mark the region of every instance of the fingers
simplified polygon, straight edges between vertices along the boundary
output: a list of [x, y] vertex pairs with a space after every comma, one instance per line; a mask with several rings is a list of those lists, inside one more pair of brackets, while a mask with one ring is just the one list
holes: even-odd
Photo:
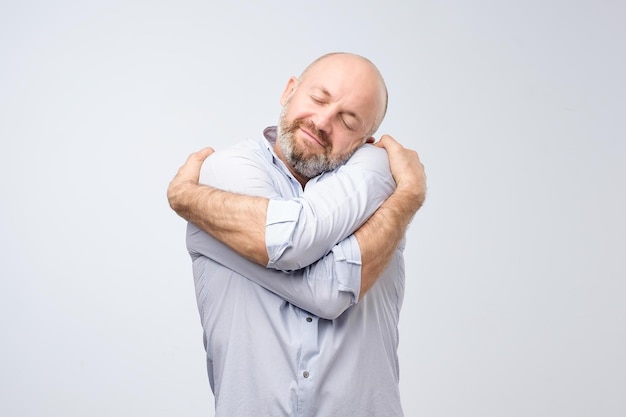
[[375, 146], [382, 148], [389, 149], [393, 148], [402, 147], [402, 145], [394, 139], [394, 138], [387, 134], [384, 134], [379, 141], [375, 143]]
[[183, 166], [180, 167], [177, 176], [190, 176], [195, 177], [199, 176], [199, 172], [201, 167], [203, 163], [210, 154], [214, 153], [214, 149], [210, 147], [206, 147], [189, 155], [189, 156]]
[[211, 147], [207, 147], [202, 149], [191, 154], [187, 159], [188, 163], [193, 158], [194, 162], [198, 162], [202, 163], [207, 157], [213, 153], [214, 153], [214, 149]]
[[408, 149], [403, 146], [390, 135], [383, 135], [375, 145], [386, 150], [389, 158], [391, 173], [398, 187], [411, 190], [416, 196], [421, 205], [425, 196], [426, 186], [425, 181], [426, 179], [423, 165], [420, 160], [418, 153], [414, 150]]
[[419, 157], [416, 151], [406, 148], [391, 136], [386, 134], [384, 134], [379, 141], [374, 144], [377, 146], [386, 149], [391, 158], [398, 157], [402, 155], [405, 157], [416, 158], [419, 162]]
[[175, 176], [171, 181], [168, 187], [167, 195], [171, 206], [174, 207], [177, 197], [181, 194], [183, 190], [188, 189], [190, 185], [198, 184], [202, 165], [208, 156], [214, 153], [214, 149], [210, 147], [206, 147], [189, 155], [185, 162], [178, 170]]

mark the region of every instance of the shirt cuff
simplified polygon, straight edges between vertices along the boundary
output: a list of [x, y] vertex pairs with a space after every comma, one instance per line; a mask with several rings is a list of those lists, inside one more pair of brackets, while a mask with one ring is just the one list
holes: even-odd
[[361, 254], [357, 239], [352, 235], [337, 244], [332, 250], [335, 261], [335, 271], [337, 280], [338, 290], [351, 293], [353, 298], [353, 304], [357, 303], [360, 295], [361, 279]]
[[265, 242], [269, 260], [267, 267], [273, 268], [285, 250], [293, 244], [293, 235], [302, 207], [300, 203], [292, 200], [278, 200], [270, 199], [267, 211], [265, 237]]

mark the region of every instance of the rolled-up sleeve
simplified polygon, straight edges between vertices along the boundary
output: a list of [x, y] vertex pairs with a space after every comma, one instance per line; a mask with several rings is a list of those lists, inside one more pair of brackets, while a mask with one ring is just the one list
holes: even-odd
[[330, 320], [335, 319], [358, 301], [360, 288], [361, 260], [358, 244], [353, 236], [343, 240], [316, 263], [296, 271], [286, 272], [263, 267], [239, 255], [220, 242], [190, 223], [187, 232], [187, 245], [192, 259], [202, 256], [209, 258], [274, 293], [289, 302], [319, 317]]
[[205, 183], [235, 192], [264, 196], [269, 199], [266, 221], [266, 244], [269, 260], [267, 267], [255, 264], [240, 256], [190, 223], [187, 235], [188, 249], [192, 257], [205, 256], [241, 275], [297, 306], [322, 318], [334, 319], [358, 301], [361, 281], [361, 261], [359, 244], [352, 233], [369, 218], [395, 187], [389, 168], [386, 152], [378, 148], [366, 146], [359, 149], [345, 165], [335, 171], [310, 180], [301, 197], [277, 198], [276, 181], [263, 166], [263, 161], [241, 147], [213, 155], [205, 162], [201, 179]]
[[391, 174], [387, 155], [384, 150], [370, 145], [364, 145], [341, 168], [310, 180], [301, 198], [286, 200], [271, 200], [268, 206], [266, 226], [266, 246], [269, 257], [268, 267], [287, 271], [299, 269], [311, 264], [325, 255], [337, 244], [349, 236], [361, 226], [391, 194], [396, 187]]
[[352, 304], [356, 303], [360, 295], [361, 256], [359, 246], [356, 238], [352, 235], [338, 243], [331, 251], [334, 255], [335, 267], [335, 271], [337, 282], [337, 286], [339, 290], [352, 294]]
[[276, 200], [274, 199], [269, 201], [267, 212], [265, 241], [269, 260], [268, 267], [274, 267], [286, 249], [292, 245], [293, 234], [302, 210], [302, 202], [300, 199], [288, 200]]

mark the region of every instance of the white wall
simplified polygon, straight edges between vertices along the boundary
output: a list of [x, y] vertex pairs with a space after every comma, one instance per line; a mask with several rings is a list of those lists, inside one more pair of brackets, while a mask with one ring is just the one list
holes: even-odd
[[409, 230], [407, 290], [401, 324], [401, 386], [406, 416], [626, 416], [626, 222], [625, 11], [624, 3], [616, 1], [369, 1], [74, 1], [4, 1], [0, 6], [0, 365], [0, 413], [7, 416], [208, 416], [212, 410], [189, 261], [184, 245], [184, 222], [169, 209], [165, 196], [166, 185], [189, 153], [209, 144], [219, 149], [237, 141], [259, 135], [262, 128], [276, 121], [283, 84], [317, 56], [332, 50], [354, 51], [372, 59], [386, 76], [391, 96], [389, 114], [381, 130], [420, 152], [429, 176], [429, 198]]

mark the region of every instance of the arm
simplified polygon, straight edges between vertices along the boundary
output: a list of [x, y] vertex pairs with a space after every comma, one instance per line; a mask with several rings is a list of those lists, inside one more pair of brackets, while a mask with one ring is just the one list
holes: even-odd
[[[168, 198], [173, 209], [180, 215], [227, 244], [238, 253], [259, 264], [266, 265], [269, 259], [265, 243], [265, 219], [267, 215], [269, 200], [265, 198], [253, 197], [233, 194], [209, 187], [198, 185], [198, 171], [202, 162], [213, 150], [206, 149], [190, 156], [186, 164], [181, 168], [168, 189]], [[362, 264], [360, 296], [364, 294], [375, 281], [389, 261], [397, 244], [404, 234], [405, 227], [424, 200], [425, 190], [425, 179], [422, 166], [416, 153], [405, 149], [389, 136], [384, 136], [377, 146], [387, 149], [391, 162], [393, 175], [398, 185], [395, 193], [359, 231], [356, 235], [361, 251]]]
[[[175, 211], [243, 256], [255, 262], [270, 268], [285, 270], [297, 270], [313, 263], [329, 252], [333, 246], [350, 235], [364, 223], [394, 190], [395, 184], [390, 172], [387, 154], [374, 146], [366, 145], [358, 150], [348, 162], [335, 171], [324, 174], [309, 181], [300, 198], [285, 199], [276, 193], [269, 180], [260, 185], [254, 185], [266, 174], [261, 170], [244, 174], [246, 186], [234, 189], [228, 178], [228, 171], [233, 167], [233, 160], [226, 163], [209, 159], [202, 168], [205, 185], [198, 184], [198, 176], [191, 173], [198, 170], [206, 151], [191, 155], [170, 186], [170, 203]], [[252, 169], [238, 159], [234, 165], [245, 170]], [[252, 190], [263, 197], [243, 197], [250, 194]], [[240, 192], [235, 195], [222, 190]], [[184, 176], [189, 171], [189, 178]]]
[[237, 254], [225, 245], [198, 228], [192, 223], [188, 223], [187, 246], [194, 264], [198, 257], [205, 257], [226, 267], [249, 280], [272, 292], [284, 300], [319, 317], [330, 320], [335, 319], [358, 300], [359, 280], [346, 287], [341, 284], [345, 277], [360, 277], [360, 255], [356, 239], [352, 236], [334, 247], [331, 252], [317, 262], [298, 271], [285, 272], [261, 266]]
[[200, 169], [205, 159], [215, 151], [209, 147], [191, 154], [170, 183], [167, 192], [167, 196], [170, 206], [179, 216], [192, 223], [218, 240], [227, 244], [230, 248], [244, 257], [260, 265], [267, 265], [268, 257], [265, 245], [265, 219], [269, 200], [263, 197], [247, 196], [224, 191], [219, 189], [199, 184]]
[[364, 225], [356, 231], [354, 235], [358, 241], [363, 261], [361, 273], [361, 294], [367, 292], [384, 270], [391, 259], [395, 249], [404, 235], [405, 231], [413, 216], [422, 205], [426, 195], [426, 178], [423, 166], [416, 152], [405, 148], [388, 135], [384, 135], [376, 145], [387, 150], [393, 175], [397, 185], [396, 190]]
[[[276, 294], [283, 299], [322, 318], [334, 319], [346, 309], [357, 302], [360, 285], [360, 252], [355, 238], [346, 239], [315, 263], [301, 270], [288, 273], [266, 268], [249, 261], [203, 231], [191, 221], [188, 225], [187, 246], [195, 265], [198, 257], [207, 258], [228, 268], [247, 279]], [[213, 186], [243, 193], [261, 195], [272, 199], [300, 195], [295, 187], [291, 187], [288, 182], [276, 181], [282, 176], [279, 170], [268, 169], [267, 158], [260, 156], [259, 149], [247, 142], [216, 153], [203, 164], [200, 176], [204, 182], [209, 183]], [[244, 230], [248, 229], [249, 223], [242, 220], [242, 223], [233, 223]], [[211, 151], [208, 148], [204, 153], [208, 155]], [[256, 200], [250, 196], [249, 200]]]
[[396, 186], [390, 171], [387, 153], [383, 150], [368, 144], [360, 147], [347, 162], [334, 171], [325, 173], [310, 180], [307, 184], [301, 198], [284, 201], [272, 199], [268, 203], [265, 242], [269, 259], [268, 267], [284, 270], [296, 270], [311, 264], [331, 250], [336, 244], [352, 234], [361, 226], [392, 193]]

